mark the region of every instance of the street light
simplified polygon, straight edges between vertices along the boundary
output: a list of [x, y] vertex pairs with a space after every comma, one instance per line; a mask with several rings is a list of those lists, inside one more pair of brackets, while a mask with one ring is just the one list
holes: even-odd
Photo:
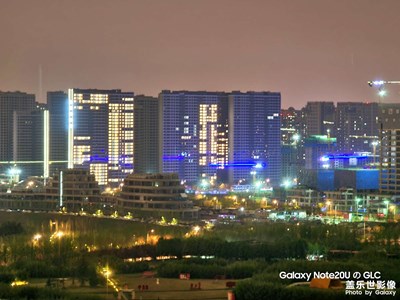
[[278, 206], [278, 202], [275, 198], [272, 202], [275, 207], [277, 208]]
[[378, 141], [375, 140], [371, 143], [373, 147], [373, 163], [375, 167], [376, 159], [376, 148], [378, 144]]
[[386, 203], [386, 219], [388, 222], [389, 212], [389, 200], [385, 200], [384, 203], [385, 205]]
[[297, 206], [297, 200], [295, 199], [292, 200], [293, 206], [295, 209]]
[[108, 265], [103, 269], [103, 274], [105, 275], [106, 279], [106, 293], [108, 296], [108, 288], [109, 282], [109, 278], [112, 273], [109, 268]]
[[396, 206], [395, 205], [391, 205], [390, 208], [393, 212], [393, 221], [397, 220], [396, 219]]

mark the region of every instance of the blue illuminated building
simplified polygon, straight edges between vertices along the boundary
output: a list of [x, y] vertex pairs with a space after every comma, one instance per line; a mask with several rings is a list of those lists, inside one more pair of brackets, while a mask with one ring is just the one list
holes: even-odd
[[227, 101], [228, 97], [226, 93], [216, 92], [165, 91], [160, 92], [159, 96], [161, 108], [160, 129], [161, 135], [160, 156], [162, 159], [162, 171], [168, 173], [178, 173], [180, 179], [190, 183], [197, 183], [200, 178], [205, 178], [208, 182], [217, 180], [217, 164], [226, 164], [226, 154], [227, 148], [223, 146], [226, 141], [222, 138], [227, 125], [226, 113]]
[[272, 186], [276, 186], [280, 184], [281, 176], [281, 141], [280, 130], [281, 120], [280, 116], [281, 104], [281, 97], [280, 93], [270, 92], [249, 92], [245, 93], [237, 92], [232, 92], [229, 97], [229, 162], [244, 163], [250, 162], [254, 166], [245, 166], [238, 168], [232, 168], [229, 173], [231, 182], [236, 182], [242, 179], [263, 180], [269, 181]]
[[218, 182], [235, 183], [240, 180], [269, 180], [272, 185], [279, 184], [281, 155], [280, 148], [280, 110], [281, 98], [280, 93], [264, 92], [235, 92], [229, 93], [219, 92], [163, 91], [159, 96], [161, 108], [160, 128], [161, 136], [160, 157], [162, 157], [162, 172], [177, 172], [180, 178], [188, 183], [199, 183], [201, 179], [206, 185]]

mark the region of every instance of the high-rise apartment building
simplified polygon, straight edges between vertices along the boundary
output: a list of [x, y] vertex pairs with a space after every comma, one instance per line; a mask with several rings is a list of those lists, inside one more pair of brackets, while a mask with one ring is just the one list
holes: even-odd
[[159, 99], [157, 98], [140, 95], [134, 97], [135, 106], [134, 109], [134, 128], [135, 132], [134, 137], [134, 151], [135, 173], [156, 173], [160, 172], [161, 160], [159, 154], [160, 151], [159, 146], [160, 142], [159, 141], [160, 137], [159, 132]]
[[378, 140], [379, 129], [377, 120], [378, 114], [378, 103], [346, 102], [337, 102], [335, 123], [336, 125], [333, 135], [337, 138], [337, 151], [344, 152], [372, 152], [374, 143]]
[[293, 180], [297, 178], [300, 170], [300, 167], [304, 165], [303, 162], [304, 151], [303, 142], [304, 142], [301, 136], [303, 123], [301, 117], [301, 111], [295, 110], [292, 106], [288, 109], [281, 109], [281, 144], [282, 158], [282, 177], [283, 181]]
[[62, 91], [47, 92], [47, 104], [49, 112], [49, 161], [50, 159], [49, 171], [50, 177], [54, 174], [58, 174], [59, 170], [67, 169], [68, 157], [68, 94]]
[[380, 168], [379, 185], [381, 193], [399, 194], [400, 190], [400, 104], [379, 104], [379, 114], [378, 118], [380, 129]]
[[281, 97], [280, 93], [270, 92], [249, 92], [245, 93], [237, 92], [232, 92], [229, 96], [228, 134], [229, 156], [229, 164], [236, 166], [230, 169], [231, 181], [235, 182], [243, 179], [264, 180], [275, 186], [279, 185], [281, 180], [281, 135], [280, 131], [281, 123], [280, 113], [281, 109]]
[[48, 177], [47, 171], [48, 161], [46, 160], [48, 152], [48, 141], [46, 137], [48, 136], [48, 112], [45, 104], [37, 104], [35, 108], [31, 111], [26, 111], [18, 112], [14, 111], [13, 116], [14, 121], [13, 132], [13, 138], [15, 142], [13, 149], [13, 155], [16, 166], [20, 173], [20, 179], [24, 179], [30, 176], [43, 176]]
[[[216, 181], [217, 169], [217, 165], [222, 162], [218, 160], [226, 158], [219, 152], [218, 141], [219, 127], [226, 126], [227, 120], [219, 119], [220, 111], [223, 106], [227, 104], [227, 93], [200, 92], [180, 91], [168, 91], [166, 90], [161, 92], [159, 96], [161, 109], [160, 114], [160, 135], [161, 139], [160, 150], [160, 156], [162, 159], [162, 171], [168, 173], [178, 173], [180, 178], [189, 183], [197, 183], [201, 177], [212, 181]], [[222, 161], [223, 166], [226, 161]]]
[[304, 131], [303, 136], [307, 137], [313, 135], [328, 135], [332, 132], [334, 128], [335, 112], [335, 107], [333, 102], [308, 102], [306, 106], [303, 108], [304, 118]]
[[100, 186], [104, 186], [108, 185], [115, 186], [122, 183], [127, 174], [133, 172], [134, 146], [134, 92], [123, 92], [117, 89], [113, 90], [81, 89], [68, 89], [68, 96], [69, 111], [68, 118], [68, 168], [81, 168], [88, 169], [90, 173], [94, 174]]
[[29, 113], [34, 110], [35, 106], [35, 95], [21, 92], [0, 92], [0, 161], [10, 161], [14, 160], [15, 152], [16, 142], [13, 137], [14, 131], [14, 126], [16, 121], [15, 116], [16, 113]]
[[[22, 126], [21, 121], [22, 115], [30, 115], [36, 106], [35, 101], [35, 95], [21, 92], [0, 92], [0, 159], [1, 163], [0, 168], [0, 173], [7, 173], [9, 168], [14, 166], [21, 167], [18, 163], [19, 159], [23, 160], [27, 157], [22, 157], [21, 154], [22, 149], [18, 144], [18, 134], [24, 134], [20, 131], [18, 132], [18, 125]], [[19, 169], [22, 176], [27, 175], [23, 169]], [[28, 149], [31, 150], [33, 144], [29, 144]], [[28, 160], [32, 160], [29, 156]]]
[[280, 94], [268, 92], [249, 92], [245, 93], [237, 92], [227, 93], [219, 92], [164, 91], [160, 94], [161, 116], [160, 130], [161, 138], [160, 155], [162, 159], [163, 172], [175, 172], [179, 174], [180, 178], [190, 183], [198, 183], [202, 179], [210, 183], [220, 181], [233, 183], [243, 179], [249, 180], [258, 179], [267, 180], [274, 184], [278, 184], [280, 180], [280, 161], [281, 157], [280, 146]]

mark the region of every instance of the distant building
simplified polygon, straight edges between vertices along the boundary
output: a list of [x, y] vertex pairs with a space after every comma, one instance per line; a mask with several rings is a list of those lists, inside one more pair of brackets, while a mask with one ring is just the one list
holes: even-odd
[[335, 189], [344, 188], [352, 188], [357, 191], [361, 191], [366, 190], [373, 191], [373, 190], [377, 191], [379, 188], [379, 170], [375, 169], [339, 169], [335, 170], [334, 183]]
[[14, 112], [14, 125], [13, 134], [15, 142], [13, 152], [14, 159], [17, 163], [15, 164], [20, 172], [20, 179], [24, 179], [30, 176], [43, 176], [47, 170], [47, 166], [45, 163], [45, 155], [47, 158], [49, 145], [47, 139], [48, 133], [48, 112], [44, 104], [38, 104], [32, 111], [18, 112]]
[[0, 192], [0, 208], [5, 209], [45, 211], [53, 211], [63, 209], [70, 211], [79, 212], [83, 210], [92, 212], [102, 207], [102, 203], [101, 199], [100, 190], [94, 176], [86, 170], [76, 169], [61, 170], [61, 172], [48, 180], [44, 186], [44, 179], [37, 177], [30, 177], [14, 186], [9, 192]]
[[378, 141], [379, 128], [378, 123], [378, 103], [346, 102], [337, 102], [335, 128], [333, 134], [337, 139], [337, 150], [341, 152], [372, 152], [373, 148], [373, 143]]
[[180, 180], [177, 174], [130, 174], [124, 181], [121, 193], [117, 196], [117, 205], [118, 209], [124, 212], [130, 212], [134, 215], [153, 217], [176, 217], [184, 219], [192, 219], [198, 217], [198, 209], [193, 207], [192, 201], [188, 200], [186, 195], [184, 186], [180, 184]]
[[313, 135], [329, 135], [329, 132], [333, 132], [335, 124], [334, 125], [335, 117], [335, 107], [333, 102], [308, 102], [306, 106], [303, 109], [304, 117], [305, 131], [303, 135], [306, 137]]
[[53, 199], [57, 199], [57, 208], [67, 208], [67, 210], [79, 211], [81, 209], [86, 209], [100, 203], [100, 189], [94, 175], [90, 174], [88, 170], [76, 169], [66, 169], [62, 170], [51, 179], [46, 187], [46, 198]]
[[52, 176], [60, 171], [58, 170], [66, 169], [68, 164], [68, 94], [62, 91], [47, 92], [47, 104], [49, 112], [49, 159], [50, 163], [49, 168], [49, 175]]
[[301, 111], [296, 110], [291, 106], [288, 110], [282, 109], [281, 112], [281, 155], [282, 167], [281, 176], [283, 181], [288, 180], [292, 180], [298, 177], [299, 173], [301, 167], [304, 167], [304, 161], [303, 157], [304, 147], [304, 143], [303, 139], [301, 135], [302, 131], [302, 126]]
[[174, 172], [179, 174], [179, 178], [190, 184], [197, 184], [203, 177], [209, 182], [215, 182], [217, 179], [217, 167], [213, 167], [219, 164], [223, 166], [227, 161], [227, 149], [219, 148], [219, 128], [226, 127], [227, 121], [227, 115], [226, 108], [224, 114], [221, 113], [227, 105], [227, 94], [220, 92], [201, 92], [179, 91], [168, 91], [166, 90], [161, 92], [159, 96], [161, 108], [160, 129], [161, 144], [160, 147], [160, 156], [162, 159], [162, 171], [168, 173]]
[[380, 193], [399, 194], [400, 190], [400, 104], [380, 104], [379, 109], [380, 137]]
[[161, 113], [160, 133], [161, 137], [160, 154], [162, 158], [162, 168], [164, 172], [176, 172], [183, 181], [196, 185], [203, 181], [207, 184], [218, 182], [234, 183], [240, 180], [269, 180], [274, 186], [280, 183], [281, 166], [280, 129], [280, 94], [271, 92], [249, 92], [245, 93], [237, 92], [228, 93], [220, 92], [163, 91], [160, 95]]
[[[317, 212], [317, 208], [318, 202], [320, 202], [321, 198], [320, 193], [316, 190], [308, 188], [309, 189], [303, 188], [291, 188], [293, 189], [289, 189], [286, 191], [287, 197], [287, 203], [291, 203], [296, 205], [294, 206], [305, 207], [313, 207], [316, 209], [315, 212]], [[310, 212], [313, 213], [313, 211]]]
[[[35, 95], [21, 92], [0, 92], [0, 156], [1, 166], [0, 173], [7, 173], [10, 167], [11, 167], [15, 164], [19, 167], [18, 163], [12, 163], [18, 161], [18, 138], [16, 130], [18, 121], [17, 115], [29, 115], [36, 108], [35, 99]], [[21, 176], [29, 176], [29, 174], [23, 174], [21, 169]], [[29, 145], [30, 148], [33, 145]]]
[[325, 168], [325, 165], [329, 163], [324, 161], [327, 154], [334, 152], [336, 147], [336, 138], [330, 137], [326, 135], [312, 135], [304, 140], [305, 154], [305, 169], [316, 169]]
[[122, 183], [124, 178], [129, 174], [133, 172], [134, 146], [134, 96], [133, 92], [123, 92], [119, 90], [75, 89], [68, 89], [69, 114], [68, 129], [68, 168], [81, 168], [89, 170], [96, 178], [100, 186], [116, 186]]
[[134, 97], [134, 156], [135, 168], [134, 166], [135, 173], [156, 173], [160, 172], [162, 161], [159, 155], [160, 151], [160, 143], [159, 124], [160, 116], [159, 118], [160, 110], [159, 99], [157, 98], [140, 95]]
[[281, 107], [281, 94], [274, 92], [249, 92], [245, 93], [237, 92], [232, 92], [229, 96], [229, 132], [228, 136], [229, 162], [238, 166], [230, 169], [230, 181], [236, 182], [242, 179], [247, 179], [267, 181], [273, 186], [279, 186], [281, 182], [281, 119], [280, 115]]

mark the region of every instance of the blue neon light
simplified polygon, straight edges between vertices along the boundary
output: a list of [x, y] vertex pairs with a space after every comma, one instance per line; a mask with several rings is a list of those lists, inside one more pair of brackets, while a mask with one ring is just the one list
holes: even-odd
[[338, 154], [336, 155], [332, 154], [328, 154], [330, 155], [326, 155], [321, 158], [321, 161], [324, 161], [330, 159], [350, 159], [350, 158], [365, 159], [369, 157], [370, 156], [365, 155], [361, 155], [347, 154]]
[[163, 160], [182, 160], [185, 158], [180, 155], [177, 156], [163, 156]]
[[228, 163], [224, 164], [218, 163], [209, 164], [210, 167], [249, 167], [253, 168], [253, 167], [258, 169], [265, 168], [267, 166], [265, 162], [259, 163], [261, 162], [241, 162], [239, 163]]

